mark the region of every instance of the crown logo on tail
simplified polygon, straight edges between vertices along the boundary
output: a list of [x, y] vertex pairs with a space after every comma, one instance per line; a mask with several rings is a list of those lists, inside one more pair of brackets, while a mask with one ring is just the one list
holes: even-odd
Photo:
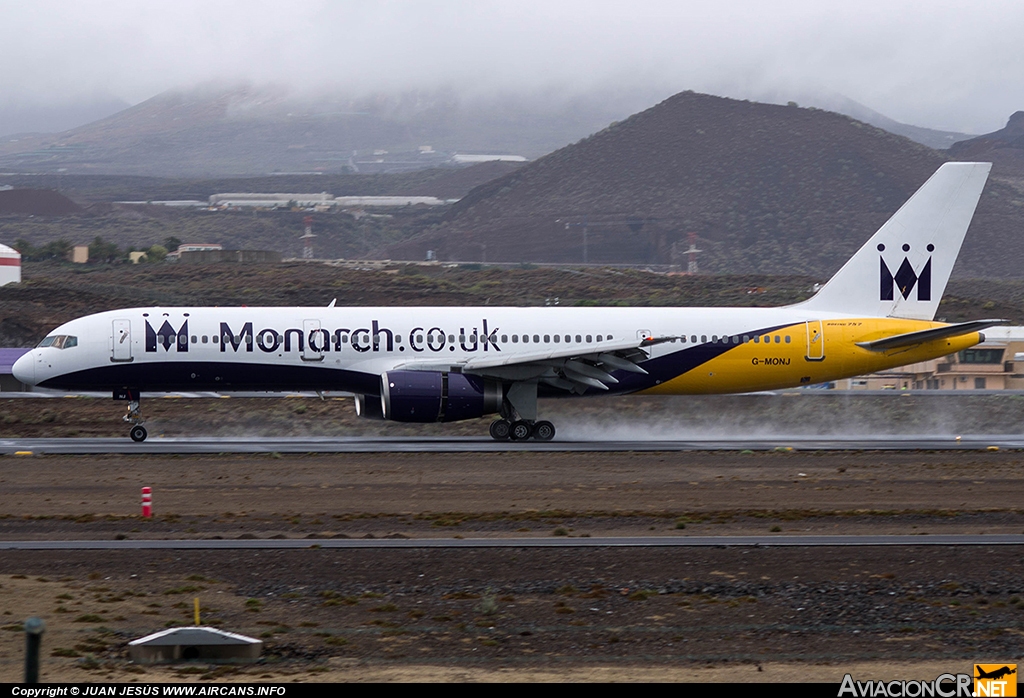
[[[906, 255], [895, 274], [891, 272], [884, 258], [880, 254], [880, 301], [893, 301], [897, 290], [906, 301], [917, 286], [917, 301], [931, 301], [931, 273], [932, 259], [930, 255], [920, 272], [916, 271]], [[927, 244], [927, 251], [932, 253], [936, 247], [932, 244]], [[910, 245], [905, 243], [902, 247], [904, 252], [910, 252]], [[880, 244], [876, 247], [880, 252], [884, 252], [885, 244]]]

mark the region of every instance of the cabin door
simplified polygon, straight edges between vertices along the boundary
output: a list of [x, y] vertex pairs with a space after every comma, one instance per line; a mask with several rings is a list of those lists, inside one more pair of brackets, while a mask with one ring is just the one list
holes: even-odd
[[807, 340], [805, 357], [807, 361], [823, 361], [825, 357], [824, 352], [824, 346], [823, 325], [821, 321], [806, 321], [806, 338]]
[[323, 353], [328, 347], [329, 338], [325, 336], [326, 334], [321, 328], [321, 324], [319, 320], [309, 319], [303, 320], [303, 332], [305, 336], [301, 358], [306, 361], [322, 361], [324, 357]]
[[132, 361], [131, 321], [126, 319], [116, 319], [112, 321], [112, 329], [113, 339], [111, 360], [117, 362], [128, 362]]

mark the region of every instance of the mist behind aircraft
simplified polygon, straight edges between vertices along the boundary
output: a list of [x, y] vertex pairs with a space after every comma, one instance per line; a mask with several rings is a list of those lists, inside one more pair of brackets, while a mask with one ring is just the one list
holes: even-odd
[[[315, 95], [340, 91], [358, 95], [453, 88], [463, 99], [481, 95], [553, 93], [566, 100], [596, 89], [642, 88], [666, 96], [687, 89], [740, 98], [838, 93], [904, 123], [960, 133], [986, 133], [1002, 127], [1007, 115], [1019, 109], [1024, 79], [1018, 41], [1024, 27], [1024, 6], [1010, 2], [924, 4], [913, 2], [820, 3], [801, 0], [767, 4], [747, 1], [673, 3], [660, 0], [630, 3], [572, 0], [557, 3], [525, 2], [284, 2], [280, 0], [140, 3], [108, 0], [69, 4], [45, 1], [5, 6], [0, 33], [0, 111], [0, 134], [63, 127], [47, 118], [25, 116], [111, 99], [137, 104], [171, 88], [189, 89], [204, 83], [278, 85]], [[83, 106], [81, 124], [90, 119]]]

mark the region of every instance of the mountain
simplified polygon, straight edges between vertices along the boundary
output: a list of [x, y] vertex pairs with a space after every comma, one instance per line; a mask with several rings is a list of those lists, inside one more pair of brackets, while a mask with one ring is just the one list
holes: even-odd
[[1024, 177], [1024, 111], [1018, 111], [1012, 115], [1003, 129], [991, 133], [955, 143], [949, 150], [950, 155], [959, 160], [973, 159], [994, 162], [994, 174], [1017, 178]]
[[[168, 177], [256, 176], [277, 173], [367, 173], [398, 172], [442, 166], [450, 162], [455, 154], [511, 154], [533, 159], [591, 134], [661, 100], [666, 94], [655, 87], [605, 88], [572, 95], [554, 89], [483, 96], [461, 96], [453, 90], [415, 91], [357, 97], [340, 93], [298, 94], [282, 87], [208, 86], [168, 91], [116, 113], [110, 102], [84, 106], [68, 114], [0, 111], [0, 134], [32, 123], [31, 131], [43, 131], [94, 114], [98, 120], [57, 134], [23, 133], [0, 138], [0, 171], [44, 173], [142, 175]], [[970, 135], [938, 131], [902, 124], [836, 93], [818, 89], [812, 92], [765, 94], [760, 100], [784, 104], [795, 97], [802, 103], [842, 113], [933, 147], [945, 147]]]
[[[831, 275], [947, 158], [943, 153], [839, 114], [814, 109], [755, 103], [686, 92], [477, 188], [452, 207], [443, 223], [411, 240], [384, 248], [380, 254], [398, 259], [422, 259], [430, 249], [442, 260], [533, 262], [582, 262], [585, 229], [588, 261], [595, 263], [685, 263], [690, 233], [696, 236], [700, 269], [711, 272]], [[988, 187], [957, 270], [979, 276], [1024, 274], [1010, 251], [1024, 256], [1024, 242], [1016, 233], [1022, 196], [1002, 183], [992, 182]]]
[[0, 139], [5, 140], [13, 136], [44, 133], [60, 133], [102, 119], [129, 108], [130, 104], [122, 99], [107, 95], [102, 95], [89, 98], [82, 98], [63, 104], [52, 105], [7, 103], [0, 103]]
[[397, 172], [443, 165], [456, 153], [509, 154], [535, 158], [587, 135], [654, 102], [653, 94], [645, 90], [598, 91], [574, 98], [555, 93], [464, 98], [446, 90], [360, 97], [332, 94], [310, 96], [294, 94], [283, 88], [213, 87], [169, 91], [102, 120], [55, 135], [30, 134], [0, 140], [0, 170], [24, 172], [57, 172], [187, 177], [250, 176], [284, 172]]
[[949, 149], [955, 142], [975, 137], [966, 133], [933, 129], [907, 124], [895, 120], [837, 92], [821, 88], [815, 89], [764, 92], [753, 97], [755, 101], [777, 104], [785, 104], [794, 99], [802, 106], [813, 107], [842, 114], [935, 149]]

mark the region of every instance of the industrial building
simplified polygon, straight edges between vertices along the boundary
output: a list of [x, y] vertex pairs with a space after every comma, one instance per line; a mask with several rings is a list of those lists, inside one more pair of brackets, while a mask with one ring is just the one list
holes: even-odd
[[31, 350], [26, 348], [0, 348], [0, 392], [24, 392], [29, 390], [29, 387], [22, 383], [13, 376], [12, 368], [15, 362]]
[[864, 390], [1024, 390], [1024, 326], [990, 327], [984, 331], [985, 341], [975, 347], [941, 358], [900, 367], [877, 373], [838, 381], [834, 385], [835, 389]]
[[396, 207], [421, 205], [436, 206], [454, 202], [451, 200], [445, 200], [430, 196], [348, 196], [336, 197], [326, 193], [313, 194], [305, 193], [253, 193], [227, 193], [215, 194], [209, 197], [209, 206], [215, 208], [295, 208], [326, 210], [333, 208], [364, 207]]
[[0, 243], [0, 287], [10, 283], [20, 283], [21, 279], [21, 254], [16, 250]]

